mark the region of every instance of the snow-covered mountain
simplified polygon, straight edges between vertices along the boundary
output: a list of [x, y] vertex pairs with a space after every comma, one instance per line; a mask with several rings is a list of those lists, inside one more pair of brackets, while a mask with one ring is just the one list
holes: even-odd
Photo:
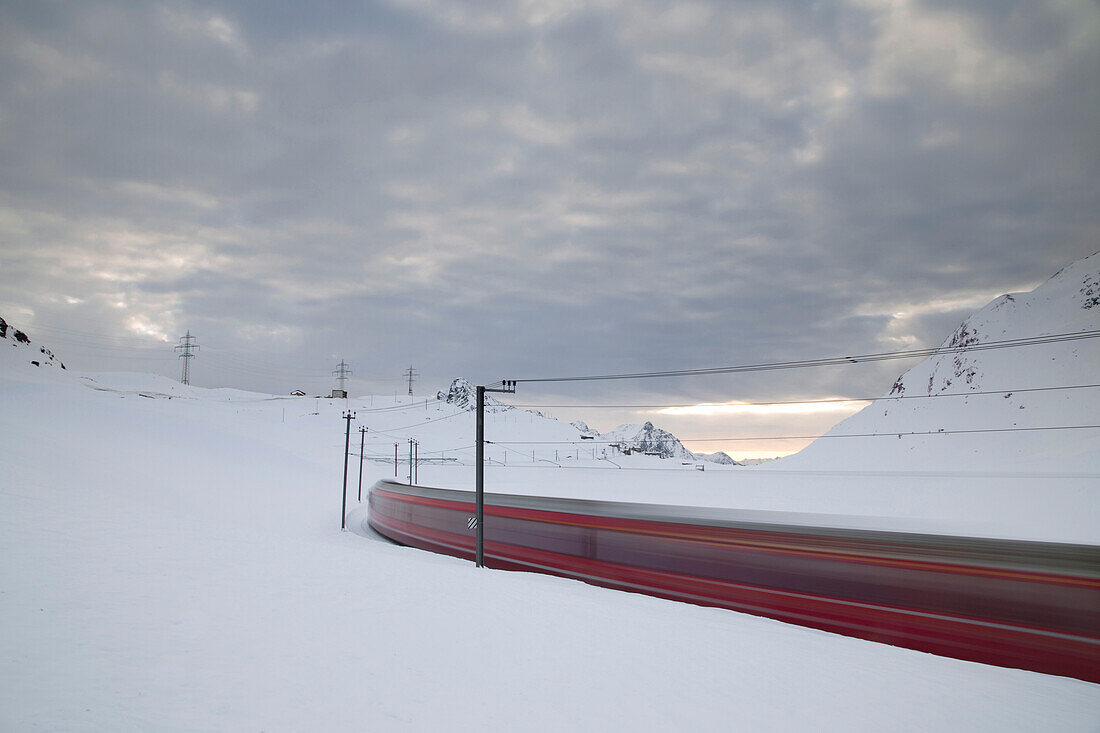
[[583, 422], [578, 421], [571, 424], [584, 434], [598, 438], [600, 442], [613, 445], [620, 451], [640, 452], [665, 458], [675, 458], [684, 461], [704, 461], [720, 465], [737, 466], [741, 465], [724, 452], [706, 453], [696, 453], [686, 449], [675, 435], [668, 431], [657, 427], [648, 421], [643, 424], [623, 424], [606, 433], [599, 434], [594, 432]]
[[[447, 392], [441, 391], [437, 392], [437, 399], [452, 405], [459, 409], [471, 411], [476, 410], [476, 387], [466, 378], [454, 378]], [[498, 400], [490, 394], [485, 394], [485, 410], [492, 413], [516, 409], [514, 407]]]
[[570, 423], [574, 428], [576, 428], [581, 435], [587, 438], [594, 438], [598, 436], [598, 432], [589, 427], [586, 422], [578, 420]]
[[676, 436], [665, 430], [655, 427], [652, 422], [647, 421], [643, 424], [625, 424], [599, 436], [601, 440], [618, 446], [620, 450], [639, 451], [645, 453], [658, 455], [664, 458], [676, 458], [690, 461], [695, 459], [695, 455], [684, 447]]
[[[1100, 469], [1100, 430], [1079, 427], [1097, 424], [1100, 413], [1100, 389], [1090, 385], [1100, 384], [1100, 338], [1079, 338], [1056, 343], [945, 354], [931, 357], [900, 375], [888, 394], [839, 424], [800, 453], [777, 462], [780, 468], [802, 467], [925, 469], [935, 466], [957, 469], [993, 470], [1028, 466], [1037, 470], [1087, 471]], [[1071, 264], [1031, 292], [1003, 295], [969, 317], [943, 343], [944, 347], [966, 346], [1031, 337], [1092, 331], [1100, 328], [1100, 256], [1099, 252]], [[842, 437], [869, 434], [888, 437]]]
[[726, 453], [722, 451], [711, 453], [702, 453], [694, 452], [695, 459], [722, 465], [746, 465], [735, 460]]

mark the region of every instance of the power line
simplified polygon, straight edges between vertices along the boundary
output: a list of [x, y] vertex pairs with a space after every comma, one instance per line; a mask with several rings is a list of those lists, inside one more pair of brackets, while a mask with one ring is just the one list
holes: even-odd
[[328, 378], [328, 372], [310, 375], [298, 372], [255, 369], [236, 365], [230, 362], [225, 362], [213, 357], [208, 357], [207, 363], [217, 367], [222, 370], [256, 378], [268, 380], [277, 380], [288, 381], [292, 380], [313, 383], [326, 383]]
[[[731, 437], [651, 439], [653, 443], [671, 443], [675, 440], [681, 443], [690, 442], [762, 441], [771, 440], [795, 440], [833, 438], [863, 438], [963, 434], [1071, 430], [1100, 429], [1100, 425], [1060, 425], [1053, 426], [965, 429], [946, 429], [931, 431], [896, 431], [879, 433], [769, 436], [745, 436]], [[579, 445], [583, 442], [579, 439], [567, 441], [485, 441], [502, 445]], [[608, 445], [622, 443], [623, 440], [586, 440], [582, 444], [593, 445]]]
[[[173, 357], [165, 355], [158, 355], [150, 351], [149, 355], [121, 354], [95, 355], [93, 358], [97, 361], [109, 360], [114, 361], [125, 361], [129, 362], [142, 361], [165, 362], [170, 361]], [[72, 357], [66, 356], [65, 361], [73, 364]]]
[[[1037, 478], [1051, 480], [1083, 480], [1100, 478], [1100, 473], [1070, 473], [959, 471], [870, 470], [866, 471], [842, 470], [784, 469], [774, 468], [772, 462], [765, 471], [756, 471], [754, 466], [741, 465], [728, 468], [744, 476], [750, 475], [755, 479], [761, 477], [767, 479], [791, 476], [818, 476], [856, 478], [908, 477], [919, 478], [963, 478], [969, 480], [980, 478], [1002, 479], [1009, 478]], [[555, 463], [549, 459], [540, 458], [536, 463], [519, 463], [507, 464], [506, 469], [525, 469], [593, 471], [612, 470], [651, 472], [684, 472], [688, 470], [681, 466], [665, 468], [649, 466], [635, 466], [614, 464], [610, 466], [594, 465], [571, 465], [567, 462]], [[596, 463], [609, 462], [604, 459], [596, 459]]]
[[69, 329], [39, 323], [35, 323], [27, 329], [36, 332], [44, 332], [82, 339], [93, 339], [97, 342], [104, 341], [121, 345], [126, 343], [147, 344], [152, 340], [163, 344], [168, 338], [158, 338], [150, 336], [125, 336], [101, 334], [82, 329]]
[[926, 357], [967, 352], [1074, 341], [1100, 337], [1100, 329], [994, 341], [973, 344], [897, 351], [783, 362], [775, 362], [696, 369], [593, 375], [516, 379], [517, 383], [536, 383], [596, 381], [727, 374], [865, 363], [899, 359]]
[[153, 353], [164, 348], [165, 342], [156, 342], [156, 344], [139, 347], [131, 347], [72, 340], [47, 335], [44, 339], [37, 337], [41, 340], [47, 341], [51, 347], [56, 348], [58, 344], [70, 347], [78, 347], [84, 350], [99, 352], [103, 351], [107, 352], [144, 353]]
[[211, 354], [215, 354], [217, 358], [229, 364], [253, 371], [262, 372], [269, 372], [284, 375], [322, 377], [326, 377], [330, 374], [329, 370], [317, 369], [296, 369], [280, 367], [268, 362], [261, 363], [255, 362], [235, 352], [207, 345]]
[[[136, 359], [166, 361], [174, 357], [162, 355], [163, 340], [145, 337], [123, 337], [37, 324], [31, 330], [45, 334], [39, 339], [49, 341], [51, 345], [63, 345], [77, 347], [82, 351], [93, 352], [95, 359], [131, 360]], [[289, 377], [320, 380], [331, 373], [327, 370], [308, 370], [283, 368], [270, 364], [260, 365], [240, 356], [237, 352], [226, 350], [210, 344], [204, 344], [207, 351], [206, 359], [222, 368], [240, 373], [269, 378], [280, 378]], [[248, 354], [258, 351], [250, 348]]]
[[1085, 385], [1064, 385], [1035, 388], [1007, 389], [988, 391], [975, 391], [963, 393], [946, 393], [923, 395], [891, 395], [875, 397], [853, 397], [756, 402], [659, 404], [587, 404], [583, 403], [565, 404], [538, 404], [506, 403], [516, 408], [528, 408], [532, 409], [545, 408], [564, 409], [573, 408], [596, 409], [658, 409], [700, 407], [728, 407], [773, 406], [808, 404], [821, 404], [855, 402], [866, 402], [954, 397], [965, 397], [985, 395], [1006, 395], [1022, 393], [1098, 388], [1100, 384], [1087, 384]]
[[164, 348], [165, 341], [147, 342], [142, 346], [129, 346], [115, 345], [67, 337], [60, 337], [48, 334], [44, 337], [36, 333], [36, 341], [48, 341], [50, 345], [56, 348], [56, 344], [61, 344], [80, 347], [87, 350], [96, 351], [128, 352], [132, 353], [137, 352], [153, 353]]
[[[1092, 388], [1099, 388], [1099, 384], [1017, 389], [1000, 391], [974, 392], [965, 394], [921, 395], [891, 397], [878, 399], [912, 399], [932, 397], [1009, 394], [1020, 393]], [[814, 439], [818, 437], [849, 437], [839, 436], [797, 435], [799, 436], [765, 436], [730, 438], [680, 438], [680, 442], [713, 442], [729, 440], [777, 440]], [[1056, 426], [1048, 428], [987, 429], [968, 431], [956, 431], [902, 432], [901, 435], [944, 434], [959, 432], [990, 432], [1011, 430], [1060, 429], [1090, 428], [1095, 426]], [[469, 413], [468, 411], [458, 410], [450, 414], [427, 419], [419, 423], [389, 428], [390, 431], [400, 431], [455, 418]], [[560, 444], [564, 445], [579, 444], [578, 441], [488, 441], [499, 445], [542, 444]], [[861, 401], [851, 398], [831, 400], [760, 403], [741, 403], [747, 405], [774, 405], [807, 403]], [[375, 408], [372, 414], [395, 412], [405, 412], [412, 408], [407, 405], [396, 405], [391, 407]], [[854, 434], [850, 437], [898, 436], [897, 431], [879, 434]], [[621, 441], [613, 441], [584, 440], [584, 445], [619, 443]], [[392, 434], [377, 429], [378, 434]], [[577, 407], [591, 407], [587, 405], [577, 405]], [[865, 401], [875, 401], [871, 398]]]
[[[76, 337], [68, 343], [90, 345], [99, 345], [103, 342], [117, 344], [112, 348], [143, 350], [157, 347], [147, 345], [152, 341], [162, 345], [167, 339], [139, 335], [133, 336], [113, 334], [100, 334], [85, 330], [77, 330], [36, 323], [33, 327], [33, 331], [46, 331]], [[246, 353], [251, 354], [259, 353], [274, 357], [284, 356], [283, 352], [276, 352], [250, 347]], [[206, 348], [216, 350], [220, 353], [232, 353], [226, 350], [207, 344]], [[328, 370], [308, 370], [323, 374], [328, 375]], [[94, 339], [90, 343], [83, 339]], [[126, 344], [133, 344], [132, 348]]]
[[[459, 416], [472, 414], [466, 411], [458, 411], [451, 414], [435, 418], [431, 418], [415, 424], [397, 427], [389, 428], [390, 431], [399, 431], [422, 426], [445, 420], [451, 419]], [[398, 437], [384, 431], [371, 428], [377, 433], [394, 437]]]
[[406, 412], [417, 408], [422, 405], [426, 409], [428, 404], [434, 402], [441, 402], [438, 398], [434, 399], [430, 398], [426, 398], [423, 402], [419, 401], [406, 403], [398, 403], [390, 406], [374, 408], [359, 408], [359, 412], [371, 414], [381, 414], [393, 412]]

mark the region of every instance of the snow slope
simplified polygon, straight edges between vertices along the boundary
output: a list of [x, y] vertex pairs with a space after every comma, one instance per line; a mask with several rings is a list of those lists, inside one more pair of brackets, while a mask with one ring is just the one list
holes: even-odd
[[[919, 469], [934, 466], [962, 471], [1003, 470], [1072, 473], [1100, 473], [1100, 429], [1035, 430], [1035, 428], [1100, 424], [1100, 338], [1049, 344], [942, 355], [930, 358], [901, 374], [890, 393], [839, 424], [801, 452], [772, 464], [775, 468]], [[1100, 257], [1098, 253], [1071, 264], [1030, 293], [1003, 295], [965, 320], [942, 345], [946, 346], [970, 345], [1013, 339], [1100, 329]], [[902, 437], [843, 438], [835, 436], [900, 433]], [[1023, 427], [1028, 431], [978, 433], [956, 432]], [[1047, 390], [1051, 387], [1095, 385], [1079, 389]], [[911, 436], [910, 431], [938, 434]]]
[[[465, 462], [473, 426], [470, 414], [437, 401], [291, 399], [226, 390], [201, 390], [142, 375], [78, 375], [33, 367], [12, 349], [0, 349], [0, 685], [0, 729], [86, 731], [517, 730], [1033, 730], [1088, 731], [1100, 720], [1100, 686], [1027, 672], [988, 667], [794, 627], [769, 620], [607, 590], [545, 576], [476, 570], [469, 564], [338, 531], [344, 432], [341, 410], [353, 407], [368, 430], [363, 486], [394, 470], [382, 460], [410, 434], [437, 463], [421, 467], [421, 482], [460, 483], [473, 473]], [[654, 471], [669, 462], [645, 456], [625, 470], [589, 459], [520, 465], [495, 445], [489, 476], [497, 489], [514, 482], [534, 490], [619, 491], [635, 497], [670, 488], [670, 477], [698, 497], [714, 496], [746, 469]], [[576, 428], [515, 411], [494, 415], [487, 429], [549, 441]]]

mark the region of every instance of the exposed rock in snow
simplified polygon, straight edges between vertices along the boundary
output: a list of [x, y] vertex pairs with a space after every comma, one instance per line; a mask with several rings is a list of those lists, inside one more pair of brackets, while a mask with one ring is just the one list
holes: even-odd
[[37, 367], [48, 366], [59, 366], [62, 370], [67, 367], [48, 349], [41, 345], [35, 346], [29, 337], [22, 331], [14, 328], [7, 323], [5, 319], [0, 316], [0, 337], [13, 347], [26, 350], [27, 361], [32, 365]]
[[[437, 395], [437, 399], [454, 405], [460, 409], [471, 411], [476, 410], [476, 387], [470, 383], [468, 379], [462, 378], [456, 378], [452, 382], [447, 392], [439, 391]], [[515, 408], [499, 401], [490, 394], [485, 394], [485, 411], [492, 413], [515, 409]]]

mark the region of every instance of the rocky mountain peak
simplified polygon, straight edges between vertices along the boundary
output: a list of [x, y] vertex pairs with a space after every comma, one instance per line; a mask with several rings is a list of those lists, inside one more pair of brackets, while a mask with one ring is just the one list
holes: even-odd
[[582, 436], [590, 437], [594, 437], [599, 434], [587, 425], [585, 421], [578, 420], [569, 423], [580, 432]]
[[[476, 388], [468, 379], [459, 377], [454, 379], [446, 392], [440, 390], [437, 394], [437, 399], [453, 405], [460, 409], [471, 411], [476, 410]], [[485, 407], [487, 412], [498, 412], [515, 409], [510, 405], [500, 402], [488, 393], [485, 397]]]
[[654, 425], [649, 420], [642, 424], [623, 424], [600, 437], [618, 444], [624, 449], [654, 454], [667, 458], [679, 458], [685, 460], [694, 460], [694, 454], [687, 450], [675, 435]]

